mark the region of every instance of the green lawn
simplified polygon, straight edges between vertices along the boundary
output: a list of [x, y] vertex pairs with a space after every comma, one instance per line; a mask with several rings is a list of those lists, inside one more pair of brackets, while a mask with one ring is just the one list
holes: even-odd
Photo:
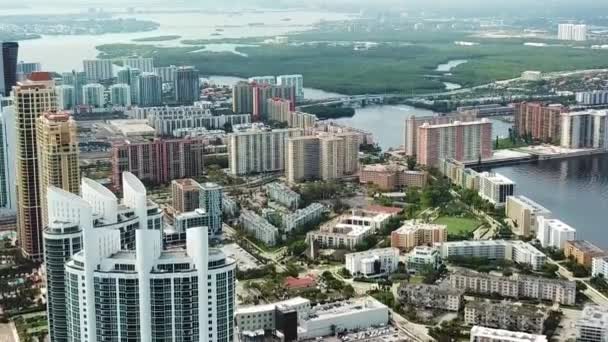
[[[352, 46], [334, 46], [330, 44], [307, 45], [245, 46], [237, 48], [244, 56], [226, 52], [199, 51], [203, 45], [167, 48], [157, 47], [152, 44], [111, 44], [98, 46], [101, 58], [118, 58], [134, 55], [154, 57], [156, 65], [194, 65], [202, 74], [227, 75], [247, 77], [257, 74], [281, 74], [300, 73], [304, 75], [307, 86], [347, 94], [384, 93], [401, 93], [405, 94], [435, 92], [444, 90], [443, 80], [469, 86], [484, 84], [492, 81], [517, 77], [525, 70], [537, 70], [546, 72], [607, 67], [608, 51], [603, 50], [579, 49], [561, 46], [533, 47], [523, 45], [524, 40], [495, 40], [469, 37], [467, 33], [447, 33], [417, 32], [413, 34], [391, 31], [378, 34], [311, 32], [290, 36], [290, 41], [301, 43], [316, 41], [376, 41], [385, 43], [368, 51], [353, 51]], [[438, 64], [457, 59], [465, 59], [470, 61], [453, 69], [450, 76], [435, 70]], [[478, 42], [477, 46], [454, 46], [455, 39]], [[259, 43], [260, 38], [242, 42]], [[204, 44], [208, 41], [199, 41], [193, 43]]]
[[529, 144], [527, 144], [523, 141], [519, 140], [514, 143], [510, 138], [504, 138], [502, 139], [498, 139], [498, 143], [497, 145], [495, 140], [494, 145], [494, 150], [506, 149], [519, 148], [529, 146]]
[[481, 224], [478, 220], [470, 218], [453, 217], [449, 217], [443, 216], [445, 217], [440, 217], [433, 222], [436, 224], [440, 224], [447, 225], [448, 230], [448, 234], [459, 234], [464, 231], [465, 232], [471, 232], [481, 225]]

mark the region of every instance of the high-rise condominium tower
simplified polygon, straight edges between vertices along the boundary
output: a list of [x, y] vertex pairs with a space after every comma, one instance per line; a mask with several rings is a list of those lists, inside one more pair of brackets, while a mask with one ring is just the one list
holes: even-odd
[[16, 211], [16, 173], [15, 162], [16, 146], [15, 123], [15, 110], [14, 106], [8, 106], [1, 109], [1, 117], [0, 117], [2, 141], [2, 163], [0, 166], [0, 175], [2, 183], [0, 186], [0, 206], [8, 209], [12, 211]]
[[46, 112], [37, 119], [37, 133], [36, 140], [38, 145], [37, 149], [38, 153], [39, 173], [40, 190], [42, 209], [42, 217], [43, 227], [47, 226], [47, 200], [46, 189], [50, 186], [54, 186], [75, 194], [79, 194], [80, 175], [78, 158], [79, 152], [76, 122], [65, 112]]
[[154, 63], [153, 58], [134, 57], [136, 58], [127, 58], [123, 59], [123, 66], [133, 69], [138, 69], [142, 72], [147, 72], [151, 73], [154, 72]]
[[192, 105], [194, 102], [199, 100], [200, 96], [200, 86], [198, 72], [194, 67], [180, 67], [175, 72], [175, 82], [174, 86], [175, 94], [175, 101], [180, 104]]
[[[78, 231], [81, 231], [82, 249], [67, 259], [62, 275], [60, 267], [54, 268], [57, 284], [64, 284], [63, 289], [54, 288], [49, 293], [49, 303], [59, 303], [63, 300], [64, 306], [55, 306], [57, 317], [49, 319], [50, 324], [57, 324], [62, 330], [57, 330], [51, 325], [49, 331], [64, 332], [68, 341], [135, 341], [230, 342], [234, 339], [235, 281], [236, 263], [218, 250], [209, 249], [207, 227], [198, 227], [187, 229], [185, 249], [163, 250], [160, 230], [139, 228], [135, 232], [135, 249], [126, 249], [121, 246], [120, 230], [106, 227], [95, 227], [96, 217], [102, 214], [110, 214], [104, 194], [94, 198], [83, 185], [83, 193], [87, 192], [89, 201], [59, 189], [52, 190], [54, 204], [49, 200], [49, 218], [51, 222], [71, 229], [57, 230], [51, 241], [51, 229], [47, 230], [48, 242], [58, 242], [55, 247], [63, 246], [66, 255], [76, 249]], [[129, 203], [130, 199], [145, 200], [145, 188], [133, 175], [125, 175], [125, 202]], [[58, 294], [59, 302], [55, 301], [53, 294]], [[60, 265], [61, 259], [56, 259], [54, 264]], [[65, 316], [64, 322], [57, 320]], [[59, 238], [63, 232], [65, 239]]]
[[229, 166], [231, 174], [236, 175], [242, 175], [269, 172], [283, 171], [285, 169], [286, 161], [287, 139], [292, 137], [301, 136], [303, 132], [299, 129], [281, 129], [271, 130], [264, 128], [260, 128], [254, 127], [245, 131], [240, 131], [229, 135], [228, 151], [229, 157]]
[[19, 83], [13, 90], [15, 111], [16, 137], [16, 159], [17, 209], [17, 224], [19, 243], [23, 253], [26, 257], [37, 260], [42, 259], [42, 241], [41, 190], [39, 180], [39, 164], [36, 140], [36, 126], [37, 118], [45, 112], [51, 112], [56, 110], [56, 95], [53, 81], [48, 73], [35, 73], [30, 77], [35, 80]]
[[71, 71], [73, 72], [62, 73], [62, 85], [69, 85], [74, 87], [74, 101], [75, 105], [82, 104], [83, 98], [83, 86], [87, 84], [87, 75], [85, 72], [81, 72]]
[[303, 75], [298, 74], [294, 75], [283, 75], [277, 76], [277, 85], [291, 86], [295, 87], [296, 98], [300, 101], [304, 99], [304, 84]]
[[356, 174], [359, 168], [358, 158], [359, 146], [359, 141], [356, 133], [350, 133], [324, 134], [317, 136], [306, 136], [289, 138], [286, 156], [286, 175], [289, 182], [294, 183], [315, 179], [332, 180]]
[[76, 104], [76, 96], [75, 87], [71, 85], [56, 85], [57, 99], [57, 106], [59, 110], [71, 110], [75, 108]]
[[110, 103], [114, 106], [122, 107], [126, 107], [130, 106], [132, 102], [131, 93], [131, 86], [123, 83], [124, 84], [115, 84], [110, 87]]
[[83, 98], [81, 104], [89, 106], [95, 108], [103, 108], [105, 105], [105, 87], [101, 84], [95, 83], [91, 83], [93, 84], [88, 84], [82, 87], [82, 92]]
[[233, 87], [233, 112], [237, 114], [253, 114], [253, 85], [247, 82], [243, 81], [236, 83]]
[[138, 99], [138, 104], [143, 107], [149, 107], [158, 106], [162, 104], [162, 81], [160, 77], [154, 74], [150, 73], [142, 73], [138, 78], [138, 90], [139, 94]]
[[51, 342], [76, 341], [75, 332], [67, 325], [66, 288], [65, 263], [83, 248], [83, 227], [89, 226], [94, 230], [115, 231], [120, 240], [119, 245], [121, 250], [133, 250], [135, 246], [135, 237], [137, 229], [161, 231], [162, 213], [157, 205], [147, 200], [145, 190], [140, 182], [132, 175], [127, 175], [124, 179], [130, 183], [124, 186], [124, 198], [121, 203], [111, 191], [99, 183], [86, 178], [82, 179], [81, 189], [82, 197], [52, 186], [47, 189], [48, 224], [44, 231], [44, 251], [47, 276], [47, 309]]
[[13, 86], [16, 85], [17, 77], [17, 67], [18, 51], [19, 45], [15, 42], [5, 42], [0, 44], [0, 95], [8, 96]]
[[200, 195], [199, 204], [202, 209], [204, 209], [209, 218], [208, 227], [211, 235], [220, 236], [222, 233], [222, 227], [223, 223], [222, 216], [222, 207], [223, 187], [217, 184], [208, 182], [200, 185]]
[[91, 81], [96, 82], [104, 80], [110, 80], [113, 76], [113, 62], [109, 59], [98, 59], [94, 60], [83, 60], [83, 68], [88, 80]]

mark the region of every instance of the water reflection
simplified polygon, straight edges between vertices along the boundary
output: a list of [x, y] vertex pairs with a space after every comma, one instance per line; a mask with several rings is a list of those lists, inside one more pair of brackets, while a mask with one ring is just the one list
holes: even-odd
[[577, 228], [577, 238], [590, 240], [603, 247], [608, 247], [608, 222], [608, 155], [589, 156], [559, 160], [543, 161], [535, 163], [497, 168], [493, 170], [501, 173], [515, 181], [517, 185], [517, 193], [529, 197], [552, 211], [555, 217]]

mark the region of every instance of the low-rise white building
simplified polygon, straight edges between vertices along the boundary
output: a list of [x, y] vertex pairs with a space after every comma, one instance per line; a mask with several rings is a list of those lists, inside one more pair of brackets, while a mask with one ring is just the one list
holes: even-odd
[[407, 267], [410, 272], [414, 271], [416, 272], [421, 270], [429, 266], [436, 268], [439, 266], [441, 260], [439, 251], [436, 248], [427, 246], [418, 246], [408, 253], [407, 258]]
[[560, 249], [564, 249], [566, 241], [571, 241], [576, 240], [576, 229], [557, 219], [550, 219], [540, 215], [537, 219], [537, 238], [543, 247], [554, 247]]
[[514, 240], [510, 242], [510, 256], [509, 260], [521, 264], [530, 264], [533, 270], [540, 270], [544, 265], [546, 261], [546, 255], [533, 246], [529, 243], [522, 241], [518, 240]]
[[242, 210], [240, 218], [240, 222], [245, 230], [247, 232], [251, 234], [258, 240], [263, 242], [269, 246], [275, 246], [278, 233], [278, 229], [266, 220], [255, 213], [251, 211], [247, 210]]
[[521, 75], [521, 79], [525, 81], [540, 81], [542, 78], [542, 72], [538, 71], [523, 71]]
[[547, 342], [546, 336], [542, 335], [523, 333], [525, 332], [518, 332], [507, 330], [495, 329], [479, 326], [475, 326], [471, 329], [470, 336], [470, 342]]
[[523, 263], [530, 264], [534, 270], [540, 270], [546, 261], [546, 256], [532, 245], [528, 243], [518, 240], [480, 240], [478, 241], [464, 241], [446, 242], [441, 244], [441, 255], [444, 259], [456, 256], [465, 257], [469, 257], [484, 258], [492, 260], [511, 260], [518, 263]]
[[375, 277], [393, 273], [397, 268], [399, 260], [399, 250], [396, 248], [383, 248], [381, 249], [374, 249], [362, 252], [346, 254], [345, 259], [345, 267], [354, 277]]
[[349, 214], [345, 214], [321, 226], [320, 230], [307, 233], [307, 240], [309, 243], [316, 242], [323, 248], [354, 249], [356, 245], [363, 241], [364, 238], [372, 234], [386, 224], [392, 215], [392, 214], [384, 212], [378, 212], [363, 210], [354, 210]]
[[319, 305], [311, 309], [310, 315], [306, 318], [300, 321], [298, 332], [298, 339], [311, 339], [331, 335], [335, 333], [366, 329], [366, 328], [383, 326], [389, 323], [389, 311], [387, 306], [370, 297], [367, 297], [348, 301]]
[[603, 276], [604, 278], [608, 278], [608, 256], [604, 256], [600, 257], [597, 257], [592, 259], [592, 276], [596, 277], [597, 276]]
[[276, 309], [281, 308], [294, 309], [298, 315], [298, 320], [302, 320], [308, 317], [311, 309], [311, 304], [309, 300], [301, 297], [297, 297], [283, 301], [270, 304], [242, 307], [238, 307], [235, 314], [235, 321], [240, 332], [263, 330], [274, 330], [276, 327]]
[[483, 172], [479, 174], [479, 180], [480, 184], [479, 195], [493, 204], [497, 206], [502, 206], [506, 204], [507, 197], [515, 195], [515, 183], [508, 178], [498, 173]]
[[322, 204], [318, 203], [313, 203], [305, 208], [296, 210], [294, 213], [283, 215], [282, 220], [283, 227], [287, 233], [297, 228], [304, 226], [312, 222], [318, 221], [326, 210], [326, 209]]
[[586, 305], [580, 317], [576, 323], [576, 342], [608, 342], [608, 308], [596, 305]]
[[266, 193], [271, 200], [279, 203], [293, 210], [297, 209], [301, 198], [300, 194], [299, 194], [284, 184], [276, 182], [269, 184], [265, 186]]

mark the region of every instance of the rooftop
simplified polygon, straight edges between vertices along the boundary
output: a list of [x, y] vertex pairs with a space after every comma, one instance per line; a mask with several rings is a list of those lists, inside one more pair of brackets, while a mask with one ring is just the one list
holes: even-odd
[[189, 178], [185, 178], [187, 179], [181, 179], [173, 180], [172, 182], [180, 187], [184, 190], [197, 190], [200, 188], [200, 184], [194, 180]]
[[558, 219], [545, 219], [544, 221], [547, 225], [553, 229], [560, 231], [563, 231], [576, 232], [576, 229], [570, 226], [562, 221]]
[[382, 255], [392, 254], [398, 257], [399, 255], [399, 249], [390, 247], [386, 248], [381, 248], [373, 249], [365, 251], [346, 254], [347, 258], [350, 254], [352, 256], [356, 255], [357, 256], [364, 257]]
[[490, 311], [501, 311], [508, 315], [512, 316], [517, 315], [521, 315], [541, 317], [545, 317], [545, 313], [542, 310], [535, 306], [530, 305], [526, 305], [519, 303], [501, 302], [499, 303], [487, 301], [471, 301], [466, 304], [465, 309], [472, 309], [481, 310], [485, 312]]
[[601, 326], [608, 327], [608, 308], [597, 305], [586, 305], [584, 308], [579, 320], [578, 319], [577, 325], [584, 325]]
[[125, 136], [136, 135], [155, 135], [155, 129], [147, 124], [147, 120], [140, 120], [132, 119], [130, 120], [113, 120], [108, 123], [117, 131]]
[[306, 320], [306, 321], [330, 319], [336, 316], [349, 315], [357, 311], [367, 311], [376, 309], [387, 308], [385, 305], [370, 297], [366, 297], [340, 302], [335, 302], [317, 306], [312, 309], [310, 315]]
[[477, 121], [468, 121], [464, 122], [460, 121], [455, 121], [451, 123], [443, 124], [430, 124], [427, 122], [423, 123], [420, 127], [421, 128], [431, 128], [429, 129], [438, 128], [445, 128], [449, 127], [466, 126], [473, 126], [485, 124], [491, 124], [489, 120], [485, 118]]
[[425, 223], [420, 221], [412, 220], [408, 220], [410, 221], [405, 221], [403, 225], [393, 233], [399, 234], [403, 234], [419, 230], [432, 230], [445, 229], [448, 227], [445, 225]]
[[582, 111], [563, 113], [560, 115], [565, 116], [571, 116], [569, 117], [576, 116], [585, 116], [589, 115], [598, 116], [606, 116], [608, 115], [608, 111], [604, 110], [584, 110], [586, 111]]
[[441, 293], [447, 295], [460, 296], [464, 295], [465, 291], [464, 290], [452, 288], [448, 286], [435, 285], [427, 284], [419, 284], [401, 283], [400, 287], [411, 291], [415, 291], [419, 294], [420, 292], [424, 292], [428, 294], [430, 292], [437, 293]]
[[438, 251], [436, 248], [428, 246], [416, 246], [407, 254], [411, 256], [430, 255], [434, 253], [437, 253]]
[[550, 213], [550, 210], [547, 209], [541, 205], [525, 196], [521, 195], [517, 196], [509, 196], [508, 199], [518, 202], [523, 205], [529, 207], [536, 212], [541, 212]]
[[520, 332], [517, 332], [505, 330], [488, 328], [480, 326], [474, 326], [471, 331], [471, 336], [484, 337], [492, 338], [493, 340], [508, 341], [516, 341], [521, 342], [525, 341], [532, 342], [547, 342], [546, 336], [542, 335], [537, 335]]
[[300, 297], [296, 297], [284, 301], [267, 304], [261, 305], [249, 306], [243, 307], [239, 306], [236, 311], [236, 315], [249, 314], [268, 311], [273, 311], [278, 306], [292, 306], [290, 307], [296, 306], [310, 304], [310, 300]]
[[567, 241], [566, 243], [571, 246], [585, 253], [605, 253], [605, 251], [599, 247], [590, 242], [586, 240], [576, 240], [572, 241]]
[[515, 184], [512, 180], [498, 173], [483, 172], [479, 174], [481, 178], [483, 178], [495, 184], [506, 184], [510, 185]]

